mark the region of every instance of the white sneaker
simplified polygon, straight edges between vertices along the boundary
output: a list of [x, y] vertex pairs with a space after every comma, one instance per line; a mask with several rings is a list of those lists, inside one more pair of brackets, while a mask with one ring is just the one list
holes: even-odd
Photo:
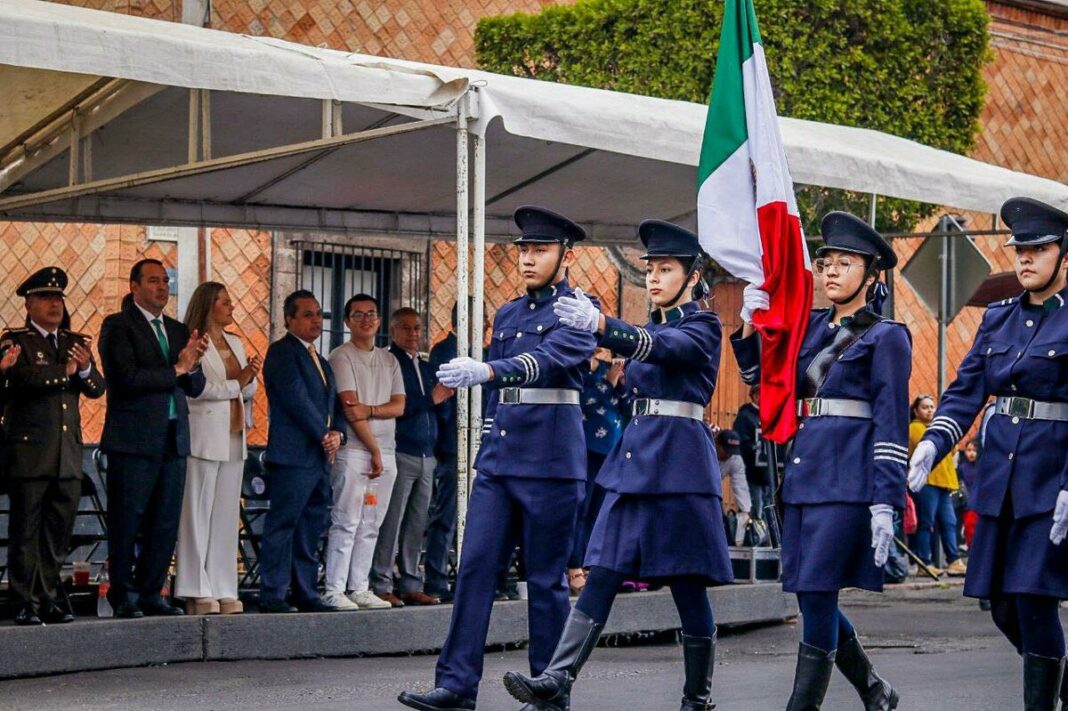
[[372, 591], [352, 592], [348, 594], [348, 600], [360, 609], [391, 609], [392, 605], [388, 602], [378, 597], [373, 592]]
[[337, 591], [328, 591], [323, 594], [321, 599], [323, 604], [337, 611], [354, 611], [359, 609], [359, 606], [348, 598], [344, 593]]

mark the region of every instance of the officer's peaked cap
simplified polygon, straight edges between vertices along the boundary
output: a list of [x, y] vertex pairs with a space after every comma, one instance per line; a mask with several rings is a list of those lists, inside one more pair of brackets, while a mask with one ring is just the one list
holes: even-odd
[[1002, 220], [1012, 231], [1012, 235], [1006, 246], [1024, 246], [1045, 244], [1060, 241], [1068, 232], [1068, 213], [1031, 198], [1019, 197], [1010, 199], [1004, 203], [1000, 212]]
[[847, 212], [834, 211], [825, 215], [821, 223], [821, 235], [825, 244], [817, 250], [816, 254], [818, 258], [831, 250], [857, 253], [871, 257], [875, 260], [874, 266], [882, 270], [894, 268], [898, 262], [897, 256], [885, 238], [863, 220]]
[[640, 259], [664, 257], [692, 258], [705, 256], [705, 251], [701, 248], [697, 235], [683, 228], [669, 222], [653, 219], [649, 219], [640, 223], [638, 230], [639, 238], [647, 251]]
[[547, 209], [535, 206], [521, 206], [514, 212], [514, 220], [522, 234], [513, 242], [517, 244], [528, 243], [560, 243], [570, 246], [585, 239], [586, 234], [582, 227], [569, 219]]

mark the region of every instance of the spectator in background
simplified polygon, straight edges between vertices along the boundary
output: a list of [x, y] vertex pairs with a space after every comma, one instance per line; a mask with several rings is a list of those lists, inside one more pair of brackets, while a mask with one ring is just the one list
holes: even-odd
[[599, 347], [591, 360], [590, 372], [584, 379], [581, 397], [584, 429], [586, 438], [587, 475], [584, 500], [580, 509], [571, 556], [568, 565], [568, 581], [571, 594], [576, 595], [580, 593], [585, 584], [586, 572], [582, 567], [590, 535], [605, 495], [605, 490], [595, 484], [596, 477], [607, 455], [621, 437], [626, 403], [622, 402], [624, 395], [620, 389], [623, 373], [624, 361], [620, 359], [613, 360], [611, 350]]
[[716, 450], [723, 479], [729, 479], [730, 489], [733, 495], [733, 505], [736, 516], [736, 525], [733, 542], [736, 547], [742, 545], [752, 506], [750, 493], [746, 477], [745, 465], [740, 453], [741, 439], [734, 430], [720, 430], [715, 437]]
[[[966, 572], [966, 564], [959, 554], [956, 529], [957, 523], [950, 494], [959, 488], [958, 476], [951, 456], [947, 456], [932, 468], [926, 486], [914, 495], [919, 523], [915, 537], [917, 545], [916, 553], [926, 564], [931, 565], [934, 540], [937, 527], [947, 559], [947, 566], [944, 572], [952, 576], [963, 576]], [[910, 406], [909, 457], [921, 439], [934, 416], [936, 405], [934, 398], [928, 395], [919, 395]]]
[[763, 520], [765, 508], [772, 505], [772, 494], [774, 483], [772, 473], [773, 469], [765, 450], [773, 444], [762, 440], [759, 407], [760, 385], [756, 384], [749, 388], [749, 401], [741, 406], [732, 426], [740, 441], [739, 451], [745, 467], [745, 476], [752, 505], [751, 514], [753, 518]]
[[[435, 411], [437, 418], [437, 438], [435, 444], [435, 455], [437, 462], [434, 473], [433, 491], [426, 537], [424, 593], [443, 601], [451, 601], [452, 596], [448, 586], [449, 557], [456, 531], [457, 515], [457, 420], [456, 401], [454, 397], [445, 401]], [[435, 373], [446, 363], [457, 357], [457, 306], [454, 302], [451, 312], [451, 324], [446, 336], [431, 349], [429, 359], [430, 368]]]
[[973, 500], [978, 473], [978, 463], [981, 452], [981, 446], [977, 437], [969, 440], [963, 449], [957, 469], [964, 498], [963, 529], [965, 544], [971, 548], [975, 527], [979, 517], [973, 506]]
[[329, 611], [317, 594], [318, 563], [317, 548], [326, 525], [330, 494], [328, 475], [330, 464], [347, 437], [341, 426], [334, 376], [328, 363], [317, 351], [315, 344], [322, 332], [322, 310], [313, 293], [299, 289], [286, 297], [283, 308], [287, 334], [269, 347], [264, 364], [264, 381], [269, 403], [269, 434], [265, 459], [270, 485], [270, 507], [265, 519], [262, 542], [260, 611], [265, 613], [312, 612]]
[[368, 294], [356, 294], [345, 305], [345, 322], [351, 334], [350, 341], [331, 351], [330, 362], [338, 382], [338, 394], [348, 429], [348, 442], [340, 451], [331, 471], [331, 483], [334, 501], [327, 547], [324, 603], [335, 610], [380, 609], [392, 607], [391, 603], [376, 596], [369, 588], [369, 577], [380, 528], [389, 507], [397, 472], [395, 441], [395, 421], [405, 409], [405, 390], [399, 362], [387, 349], [376, 347], [375, 342], [381, 319], [377, 300]]
[[175, 547], [186, 478], [186, 458], [190, 452], [187, 397], [197, 397], [206, 385], [198, 362], [207, 347], [208, 335], [189, 331], [183, 323], [162, 314], [170, 296], [169, 277], [161, 262], [144, 258], [133, 265], [129, 279], [129, 294], [123, 301], [122, 310], [104, 318], [98, 347], [107, 387], [107, 406], [100, 448], [107, 455], [108, 551], [110, 588], [107, 596], [117, 618], [138, 618], [146, 615], [179, 615], [184, 613], [161, 596]]
[[[389, 350], [399, 364], [404, 386], [404, 411], [396, 422], [396, 479], [374, 553], [370, 583], [375, 594], [395, 607], [407, 605], [439, 605], [440, 599], [423, 592], [423, 579], [419, 565], [428, 519], [436, 463], [434, 449], [437, 437], [437, 417], [435, 409], [455, 392], [437, 382], [434, 369], [420, 357], [419, 350], [423, 337], [422, 319], [415, 309], [405, 307], [395, 311], [390, 320], [391, 345]], [[399, 597], [394, 590], [394, 560], [397, 564]]]
[[204, 390], [189, 402], [190, 446], [182, 511], [178, 534], [175, 596], [186, 599], [186, 614], [234, 614], [244, 611], [238, 596], [237, 573], [234, 554], [238, 544], [239, 502], [247, 448], [245, 432], [252, 422], [252, 400], [257, 388], [256, 378], [263, 362], [257, 354], [248, 360], [240, 337], [223, 330], [233, 324], [234, 307], [226, 288], [218, 282], [204, 282], [194, 291], [187, 307], [185, 322], [189, 329], [209, 335], [207, 348], [200, 362], [206, 381]]

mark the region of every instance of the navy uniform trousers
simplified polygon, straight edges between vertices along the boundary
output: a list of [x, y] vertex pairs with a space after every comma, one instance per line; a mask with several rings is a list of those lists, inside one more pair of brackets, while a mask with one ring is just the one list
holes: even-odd
[[506, 563], [516, 544], [520, 545], [527, 572], [528, 602], [528, 619], [539, 621], [530, 630], [529, 658], [532, 675], [540, 674], [549, 663], [570, 609], [565, 573], [584, 490], [584, 481], [561, 479], [537, 479], [479, 474], [472, 489], [461, 561], [458, 573], [450, 631], [438, 660], [435, 684], [466, 698], [475, 698], [483, 670], [484, 649], [495, 595], [497, 573]]

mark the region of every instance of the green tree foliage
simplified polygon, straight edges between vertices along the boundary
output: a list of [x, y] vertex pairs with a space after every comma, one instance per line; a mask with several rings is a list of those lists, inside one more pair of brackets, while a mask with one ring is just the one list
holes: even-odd
[[[986, 88], [980, 73], [988, 58], [988, 17], [982, 0], [755, 0], [779, 114], [798, 118], [880, 130], [961, 154], [973, 148]], [[519, 14], [482, 19], [475, 33], [477, 60], [488, 71], [700, 103], [708, 101], [723, 15], [723, 0], [580, 0], [572, 6], [550, 6], [536, 15]], [[833, 208], [867, 216], [869, 195], [800, 186], [798, 197], [808, 234], [818, 233], [818, 216]], [[937, 207], [880, 197], [878, 226], [885, 231], [907, 231]]]

